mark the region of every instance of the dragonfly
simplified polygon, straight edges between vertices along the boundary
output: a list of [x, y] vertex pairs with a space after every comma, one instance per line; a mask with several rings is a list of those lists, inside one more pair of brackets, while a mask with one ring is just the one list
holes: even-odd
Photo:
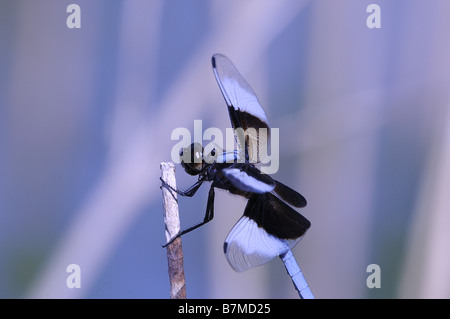
[[[164, 248], [179, 237], [196, 229], [212, 220], [214, 215], [215, 188], [227, 190], [231, 193], [248, 199], [243, 215], [232, 228], [225, 241], [223, 248], [226, 258], [233, 269], [239, 272], [267, 263], [278, 256], [283, 262], [301, 298], [314, 298], [312, 293], [293, 255], [291, 250], [303, 237], [311, 225], [310, 221], [292, 207], [302, 208], [307, 205], [306, 199], [298, 192], [262, 172], [257, 166], [264, 154], [264, 147], [269, 148], [270, 126], [266, 115], [254, 91], [229, 59], [221, 54], [214, 54], [212, 58], [212, 69], [227, 106], [237, 145], [236, 150], [223, 152], [214, 148], [208, 154], [204, 154], [204, 147], [199, 143], [193, 143], [189, 146], [180, 150], [181, 164], [189, 175], [198, 176], [197, 182], [184, 191], [176, 190], [162, 180], [163, 186], [167, 187], [182, 196], [192, 197], [204, 182], [211, 182], [204, 218], [201, 222], [181, 231], [165, 244]], [[267, 134], [261, 134], [261, 129], [266, 130]]]

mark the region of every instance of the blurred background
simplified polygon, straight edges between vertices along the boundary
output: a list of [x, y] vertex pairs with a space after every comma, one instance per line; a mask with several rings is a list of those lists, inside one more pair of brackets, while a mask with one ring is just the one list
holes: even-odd
[[[0, 2], [0, 298], [169, 298], [169, 286], [166, 255], [161, 246], [165, 241], [160, 184], [160, 162], [169, 160], [172, 147], [171, 132], [180, 126], [193, 130], [194, 119], [203, 119], [203, 127], [230, 128], [226, 107], [211, 70], [210, 56], [219, 52], [228, 56], [257, 93], [272, 126], [280, 129], [280, 170], [274, 177], [304, 194], [309, 205], [301, 211], [313, 225], [293, 251], [316, 298], [450, 298], [450, 89], [450, 1], [318, 0], [214, 0], [135, 0], [131, 1], [105, 0], [5, 0]], [[223, 241], [244, 210], [246, 201], [220, 190], [216, 192], [215, 218], [209, 224], [183, 237], [187, 295], [191, 298], [298, 298], [282, 263], [278, 260], [242, 273], [233, 272], [222, 252]], [[179, 199], [182, 228], [189, 226], [203, 219], [209, 186], [205, 184], [194, 198]], [[66, 24], [68, 4], [75, 3], [81, 7], [81, 29], [69, 29]], [[366, 7], [373, 2], [381, 7], [381, 28], [368, 29]], [[75, 263], [81, 267], [81, 289], [68, 289], [66, 267]], [[381, 271], [381, 288], [368, 289], [366, 282], [369, 264], [379, 264]], [[197, 180], [177, 166], [177, 186], [184, 190]]]

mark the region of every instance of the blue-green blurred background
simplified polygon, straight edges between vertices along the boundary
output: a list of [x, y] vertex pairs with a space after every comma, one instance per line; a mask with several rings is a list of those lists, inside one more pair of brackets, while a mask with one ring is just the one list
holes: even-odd
[[[274, 177], [300, 191], [309, 201], [302, 213], [313, 223], [311, 229], [293, 251], [316, 298], [450, 298], [450, 39], [450, 2], [446, 0], [319, 0], [188, 0], [130, 0], [1, 0], [0, 7], [0, 298], [168, 298], [169, 289], [163, 220], [159, 162], [170, 160], [172, 130], [180, 126], [193, 130], [194, 119], [203, 119], [203, 127], [230, 127], [225, 105], [211, 70], [210, 57], [219, 52], [228, 56], [255, 90], [273, 126], [280, 129], [280, 170]], [[187, 294], [191, 298], [296, 298], [296, 293], [279, 259], [243, 273], [234, 273], [221, 251], [224, 238], [245, 209], [245, 200], [217, 190], [215, 220], [183, 238]], [[193, 199], [180, 199], [180, 215], [183, 228], [203, 219], [208, 189], [206, 184]], [[73, 2], [81, 7], [81, 29], [66, 28], [67, 6]], [[81, 266], [81, 289], [68, 289], [66, 267], [73, 263]], [[381, 29], [367, 28], [367, 6], [373, 2], [381, 7]], [[375, 263], [381, 267], [381, 288], [367, 288], [367, 265]], [[177, 166], [177, 184], [182, 190], [196, 181]]]

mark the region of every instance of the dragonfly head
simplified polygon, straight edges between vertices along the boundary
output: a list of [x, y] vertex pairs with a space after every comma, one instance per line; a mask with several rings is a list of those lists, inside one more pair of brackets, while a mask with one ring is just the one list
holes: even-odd
[[193, 143], [189, 146], [181, 149], [179, 153], [181, 160], [181, 164], [187, 173], [191, 175], [197, 175], [201, 173], [205, 168], [206, 164], [203, 157], [203, 146], [198, 143]]

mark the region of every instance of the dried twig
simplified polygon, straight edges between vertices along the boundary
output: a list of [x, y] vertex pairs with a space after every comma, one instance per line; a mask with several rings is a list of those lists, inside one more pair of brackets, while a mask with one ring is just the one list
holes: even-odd
[[[177, 238], [172, 243], [167, 246], [167, 256], [169, 269], [170, 293], [170, 299], [186, 299], [186, 291], [183, 261], [183, 256], [181, 238]], [[180, 230], [180, 223], [177, 199], [177, 195], [175, 192], [171, 192], [167, 187], [162, 187], [164, 216], [165, 230], [165, 234], [167, 242], [177, 234]], [[161, 176], [164, 181], [173, 188], [176, 189], [175, 168], [174, 164], [171, 162], [164, 162], [160, 164], [161, 172]]]

